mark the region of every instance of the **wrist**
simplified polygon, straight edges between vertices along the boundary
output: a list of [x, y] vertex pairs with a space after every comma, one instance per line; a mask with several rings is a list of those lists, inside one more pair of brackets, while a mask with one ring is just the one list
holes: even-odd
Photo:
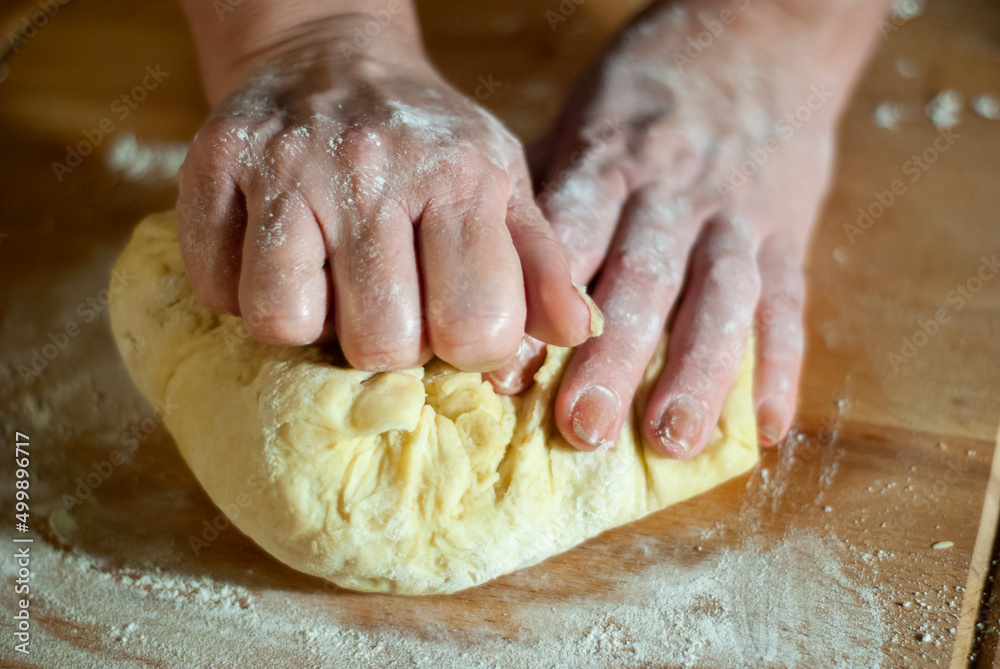
[[281, 2], [273, 0], [226, 0], [209, 4], [203, 0], [182, 0], [196, 41], [205, 89], [213, 107], [245, 80], [268, 71], [295, 68], [302, 65], [322, 62], [334, 67], [348, 69], [369, 62], [410, 67], [425, 60], [415, 12], [410, 0], [300, 0]]
[[775, 26], [776, 30], [764, 31], [766, 41], [788, 67], [799, 70], [817, 86], [833, 92], [829, 116], [834, 120], [846, 104], [858, 77], [872, 50], [881, 22], [889, 11], [892, 0], [764, 0], [756, 17], [759, 22]]
[[817, 114], [833, 124], [846, 102], [877, 35], [880, 23], [888, 11], [890, 0], [656, 0], [634, 20], [639, 24], [659, 25], [671, 32], [679, 21], [687, 22], [690, 37], [687, 43], [664, 43], [675, 66], [679, 61], [689, 63], [710, 54], [726, 59], [730, 66], [746, 65], [748, 75], [755, 73], [782, 82], [787, 96], [800, 97], [813, 95], [814, 90], [822, 91], [823, 103]]

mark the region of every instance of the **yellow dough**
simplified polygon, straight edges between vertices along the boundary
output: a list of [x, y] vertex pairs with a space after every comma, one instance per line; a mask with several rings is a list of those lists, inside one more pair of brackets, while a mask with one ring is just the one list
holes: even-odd
[[[440, 361], [399, 373], [369, 373], [340, 366], [323, 350], [264, 345], [249, 337], [239, 317], [212, 315], [192, 295], [179, 251], [174, 213], [154, 215], [140, 224], [115, 267], [127, 285], [114, 297], [110, 310], [114, 336], [129, 371], [144, 396], [171, 409], [163, 418], [185, 459], [209, 495], [236, 526], [274, 556], [294, 568], [351, 589], [416, 594], [445, 593], [463, 589], [538, 562], [595, 535], [695, 495], [753, 467], [758, 457], [751, 393], [752, 358], [745, 359], [707, 448], [692, 460], [675, 461], [659, 457], [643, 444], [635, 407], [614, 448], [602, 453], [577, 452], [561, 438], [551, 416], [554, 394], [571, 351], [552, 347], [530, 390], [517, 397], [498, 396], [480, 374], [460, 372]], [[650, 366], [635, 404], [641, 410], [664, 359], [665, 340]]]

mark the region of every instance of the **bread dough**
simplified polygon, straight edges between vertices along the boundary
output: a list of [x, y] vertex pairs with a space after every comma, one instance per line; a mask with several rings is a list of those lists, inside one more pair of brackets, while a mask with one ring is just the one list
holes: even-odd
[[[140, 224], [115, 267], [126, 284], [112, 299], [110, 312], [114, 336], [129, 371], [142, 393], [157, 406], [172, 407], [163, 418], [186, 461], [211, 498], [239, 529], [285, 564], [351, 589], [416, 594], [453, 592], [536, 563], [597, 534], [700, 493], [753, 467], [758, 457], [751, 399], [752, 359], [745, 359], [706, 449], [687, 462], [658, 457], [643, 442], [635, 407], [613, 449], [599, 453], [577, 452], [560, 437], [551, 414], [555, 392], [570, 350], [551, 347], [531, 389], [516, 397], [498, 396], [480, 374], [461, 372], [440, 361], [402, 372], [372, 373], [350, 369], [319, 348], [264, 345], [250, 338], [239, 317], [211, 314], [196, 301], [186, 277], [178, 245], [174, 213], [152, 216]], [[664, 360], [665, 340], [650, 366], [634, 406], [642, 409]]]

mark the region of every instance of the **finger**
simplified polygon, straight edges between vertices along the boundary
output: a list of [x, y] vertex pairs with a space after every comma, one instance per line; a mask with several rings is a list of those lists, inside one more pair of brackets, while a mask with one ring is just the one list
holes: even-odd
[[763, 244], [758, 256], [762, 285], [762, 292], [756, 315], [758, 357], [755, 370], [755, 404], [760, 440], [763, 445], [777, 444], [788, 431], [794, 415], [798, 384], [802, 363], [804, 342], [803, 319], [804, 283], [798, 256], [790, 244], [772, 236]]
[[717, 421], [724, 400], [741, 364], [752, 325], [752, 318], [760, 293], [760, 281], [749, 231], [727, 220], [713, 220], [707, 225], [693, 251], [689, 281], [673, 326], [666, 365], [648, 403], [644, 423], [644, 431], [649, 444], [661, 454], [680, 459], [692, 457], [704, 447]]
[[550, 175], [537, 199], [538, 203], [556, 238], [562, 245], [570, 265], [573, 281], [582, 285], [588, 283], [602, 263], [616, 228], [628, 191], [624, 174], [610, 164], [603, 166], [603, 156], [584, 153], [579, 152], [555, 161]]
[[613, 245], [595, 290], [595, 299], [605, 315], [604, 334], [580, 345], [568, 366], [558, 393], [555, 410], [557, 424], [564, 437], [577, 448], [591, 450], [608, 447], [614, 442], [628, 413], [633, 396], [663, 331], [667, 315], [678, 293], [687, 256], [700, 220], [689, 208], [679, 203], [664, 206], [646, 194], [640, 194], [625, 207], [621, 235]]
[[[316, 346], [327, 346], [336, 344], [339, 346], [337, 337], [335, 311], [333, 307], [334, 297], [334, 289], [332, 279], [332, 271], [330, 267], [329, 256], [329, 249], [330, 245], [326, 240], [324, 224], [320, 223], [320, 231], [326, 244], [327, 252], [327, 258], [323, 268], [323, 274], [325, 279], [327, 300], [326, 314], [320, 335], [312, 344]], [[323, 215], [314, 208], [314, 214], [319, 218]]]
[[247, 144], [236, 133], [245, 126], [230, 119], [215, 119], [207, 122], [198, 133], [179, 172], [179, 194], [177, 205], [179, 243], [193, 293], [206, 308], [217, 312], [239, 314], [239, 282], [243, 239], [247, 217], [243, 196], [236, 183], [237, 157]]
[[509, 395], [517, 394], [527, 389], [531, 384], [535, 373], [545, 361], [546, 344], [525, 334], [515, 355], [497, 369], [490, 372], [486, 377], [497, 393]]
[[430, 200], [421, 220], [418, 235], [429, 341], [435, 354], [458, 368], [469, 371], [484, 371], [494, 369], [515, 353], [523, 335], [526, 316], [525, 294], [519, 258], [505, 223], [508, 197], [506, 185], [499, 180], [473, 185], [477, 192], [455, 192]]
[[[626, 182], [622, 173], [610, 167], [602, 168], [600, 150], [589, 153], [583, 148], [565, 150], [552, 163], [549, 180], [544, 182], [537, 201], [565, 255], [572, 280], [579, 285], [587, 285], [603, 261], [617, 224], [627, 192]], [[544, 347], [535, 343], [487, 377], [497, 390], [504, 393], [519, 392], [528, 386], [534, 374], [544, 361]]]
[[240, 311], [247, 329], [254, 338], [265, 343], [296, 345], [311, 343], [320, 337], [328, 307], [328, 286], [324, 268], [326, 252], [322, 234], [313, 212], [299, 193], [286, 191], [275, 197], [263, 198], [257, 184], [248, 186], [249, 216], [247, 233], [244, 239], [239, 287]]
[[423, 343], [420, 310], [420, 288], [415, 253], [413, 227], [410, 217], [392, 199], [384, 198], [370, 208], [357, 210], [357, 214], [342, 222], [338, 237], [331, 253], [336, 297], [335, 304], [338, 337], [346, 358], [355, 368], [373, 371], [380, 371], [413, 367], [420, 360]]
[[535, 338], [557, 346], [576, 346], [597, 333], [596, 329], [601, 321], [600, 313], [589, 298], [573, 284], [570, 269], [565, 257], [563, 248], [553, 235], [547, 223], [533, 202], [512, 203], [507, 212], [507, 225], [514, 246], [519, 256], [525, 290], [526, 310], [526, 332]]

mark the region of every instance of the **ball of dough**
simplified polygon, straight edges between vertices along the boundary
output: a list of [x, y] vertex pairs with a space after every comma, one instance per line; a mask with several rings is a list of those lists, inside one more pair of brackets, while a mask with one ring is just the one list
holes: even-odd
[[178, 247], [175, 214], [165, 212], [141, 222], [115, 267], [126, 284], [109, 305], [113, 332], [125, 364], [139, 389], [150, 401], [178, 407], [163, 418], [186, 461], [210, 497], [237, 527], [275, 557], [294, 568], [351, 589], [412, 594], [449, 593], [541, 561], [607, 529], [626, 523], [702, 492], [753, 467], [758, 457], [751, 393], [752, 358], [745, 359], [706, 449], [690, 460], [676, 461], [657, 456], [643, 441], [638, 423], [650, 389], [663, 363], [667, 341], [662, 341], [615, 447], [603, 453], [578, 452], [561, 438], [552, 418], [554, 394], [571, 350], [551, 347], [531, 389], [514, 398], [496, 394], [479, 373], [461, 372], [440, 361], [402, 372], [374, 373], [349, 369], [321, 348], [265, 345], [250, 338], [239, 317], [211, 314], [194, 299]]

